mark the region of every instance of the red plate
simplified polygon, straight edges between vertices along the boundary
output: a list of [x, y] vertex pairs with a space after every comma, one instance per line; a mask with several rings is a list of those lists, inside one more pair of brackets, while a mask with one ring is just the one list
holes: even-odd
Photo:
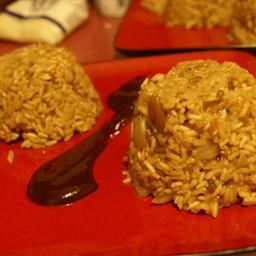
[[222, 27], [218, 27], [210, 29], [187, 29], [180, 27], [170, 27], [166, 25], [163, 18], [156, 14], [140, 7], [140, 0], [132, 0], [131, 4], [126, 14], [123, 19], [116, 37], [115, 46], [118, 50], [124, 51], [128, 53], [131, 52], [164, 51], [172, 51], [192, 49], [233, 48], [239, 48], [250, 49], [256, 47], [256, 44], [252, 45], [235, 45], [230, 43], [226, 37], [226, 28]]
[[[171, 204], [156, 206], [152, 205], [149, 198], [143, 199], [139, 198], [130, 185], [122, 184], [122, 172], [123, 166], [122, 159], [127, 149], [129, 130], [129, 126], [125, 126], [117, 136], [112, 139], [96, 162], [94, 170], [94, 175], [100, 187], [97, 191], [85, 198], [72, 204], [64, 206], [47, 207], [34, 204], [26, 196], [27, 184], [32, 174], [40, 164], [58, 154], [87, 136], [88, 134], [77, 135], [67, 142], [61, 142], [54, 146], [44, 149], [20, 149], [20, 143], [6, 144], [0, 141], [0, 230], [1, 234], [0, 245], [0, 255], [5, 256], [40, 256], [125, 255], [161, 255], [182, 253], [203, 252], [243, 247], [256, 244], [256, 206], [242, 207], [237, 205], [221, 210], [217, 218], [205, 215], [196, 215], [179, 210]], [[106, 108], [97, 123], [97, 126], [109, 118], [112, 114], [105, 104], [106, 96], [126, 81], [138, 75], [168, 70], [179, 61], [198, 59], [215, 59], [220, 61], [229, 60], [236, 62], [256, 75], [256, 58], [246, 53], [235, 51], [208, 51], [182, 54], [165, 55], [152, 57], [136, 58], [86, 65], [85, 68], [99, 92]], [[10, 165], [5, 158], [9, 150], [13, 150], [15, 154], [14, 163]]]

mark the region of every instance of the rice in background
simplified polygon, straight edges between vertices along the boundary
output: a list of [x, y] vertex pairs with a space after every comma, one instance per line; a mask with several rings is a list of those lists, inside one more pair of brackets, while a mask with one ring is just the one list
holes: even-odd
[[141, 7], [156, 13], [164, 17], [166, 24], [172, 27], [175, 26], [180, 26], [188, 29], [195, 28], [212, 28], [218, 26], [222, 26], [227, 27], [227, 38], [231, 43], [246, 44], [256, 44], [256, 0], [181, 0], [170, 0], [166, 1], [150, 0], [141, 0]]
[[168, 3], [165, 14], [167, 24], [171, 26], [183, 26], [187, 28], [201, 28], [205, 27], [207, 28], [211, 28], [215, 26], [225, 26], [229, 24], [230, 19], [233, 12], [233, 6], [236, 0], [203, 0], [205, 1], [197, 0], [169, 0]]
[[254, 0], [244, 0], [242, 1], [237, 1], [235, 5], [234, 13], [230, 23], [228, 34], [228, 36], [229, 40], [233, 42], [237, 42], [245, 44], [249, 44], [256, 43], [256, 1]]
[[217, 25], [225, 26], [229, 24], [230, 19], [233, 12], [233, 6], [236, 0], [203, 0], [205, 1], [197, 0], [170, 0], [166, 1], [150, 0], [142, 0], [140, 5], [144, 8], [154, 12], [165, 17], [166, 23], [171, 26], [182, 26], [186, 28], [203, 28], [201, 27], [211, 28]]
[[60, 140], [69, 140], [75, 132], [84, 132], [91, 128], [102, 109], [102, 105], [99, 96], [88, 77], [85, 73], [83, 68], [76, 60], [72, 53], [67, 49], [45, 44], [34, 44], [16, 50], [6, 55], [0, 56], [0, 140], [7, 142], [14, 141], [21, 138], [24, 139], [21, 146], [27, 148], [37, 148], [54, 145]]
[[256, 80], [249, 72], [232, 62], [219, 63], [212, 60], [197, 60], [193, 61], [181, 62], [166, 74], [158, 74], [144, 81], [135, 106], [132, 124], [132, 130], [127, 159], [129, 177], [138, 193], [143, 196], [151, 194], [153, 196], [152, 203], [159, 204], [172, 202], [180, 209], [195, 213], [204, 212], [216, 217], [220, 209], [238, 202], [244, 205], [256, 204], [256, 174], [255, 170], [256, 154]]

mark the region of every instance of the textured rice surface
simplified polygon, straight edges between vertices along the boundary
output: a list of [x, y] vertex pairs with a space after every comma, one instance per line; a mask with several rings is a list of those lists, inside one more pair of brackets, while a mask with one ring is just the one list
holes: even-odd
[[166, 20], [169, 25], [174, 26], [178, 25], [183, 26], [187, 28], [191, 28], [193, 27], [200, 28], [202, 27], [211, 28], [217, 25], [225, 26], [229, 24], [230, 19], [233, 12], [233, 7], [235, 0], [203, 0], [205, 1], [197, 0], [172, 0], [168, 2], [166, 10]]
[[132, 125], [132, 131], [127, 158], [128, 164], [127, 169], [134, 186], [140, 195], [144, 196], [149, 194], [153, 195], [152, 202], [158, 204], [172, 201], [178, 208], [195, 213], [204, 212], [216, 217], [220, 208], [229, 206], [238, 202], [244, 205], [256, 204], [256, 79], [244, 69], [232, 62], [219, 63], [211, 60], [197, 60], [193, 61], [181, 62], [166, 74], [158, 74], [144, 81], [135, 107]]
[[233, 11], [233, 6], [236, 0], [172, 0], [165, 1], [153, 0], [141, 0], [141, 6], [149, 10], [153, 11], [165, 17], [167, 23], [171, 26], [183, 26], [187, 28], [198, 28], [205, 27], [210, 28], [217, 25], [228, 25]]
[[165, 18], [167, 24], [171, 26], [181, 26], [189, 29], [192, 28], [211, 28], [218, 25], [227, 27], [227, 39], [231, 42], [245, 44], [256, 44], [256, 0], [180, 0], [167, 0], [162, 1], [156, 0], [141, 0], [141, 6], [162, 16]]
[[228, 33], [229, 35], [229, 40], [236, 42], [247, 44], [256, 43], [256, 1], [254, 0], [244, 0], [242, 1], [237, 1], [235, 5], [234, 11], [234, 15], [232, 17], [230, 24]]
[[66, 140], [70, 139], [75, 132], [84, 132], [91, 128], [102, 109], [102, 107], [99, 96], [88, 77], [85, 73], [82, 66], [76, 62], [75, 58], [69, 50], [51, 45], [43, 44], [34, 44], [16, 50], [0, 57], [0, 139], [6, 142], [14, 141], [20, 138], [24, 139], [21, 146], [27, 148], [31, 147], [36, 148], [52, 145], [63, 139]]

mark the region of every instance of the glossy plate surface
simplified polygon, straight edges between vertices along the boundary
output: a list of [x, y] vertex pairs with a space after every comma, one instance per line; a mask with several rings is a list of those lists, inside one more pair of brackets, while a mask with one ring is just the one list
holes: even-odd
[[140, 0], [132, 0], [131, 4], [126, 14], [123, 19], [116, 37], [115, 43], [115, 47], [120, 50], [128, 53], [132, 53], [172, 51], [204, 49], [214, 49], [219, 48], [223, 49], [227, 48], [250, 49], [250, 50], [255, 48], [256, 44], [246, 45], [239, 45], [233, 44], [226, 39], [226, 28], [222, 27], [217, 27], [210, 29], [187, 29], [180, 27], [170, 27], [166, 25], [163, 18], [154, 13], [140, 7]]
[[[96, 162], [94, 170], [95, 178], [99, 185], [99, 189], [87, 197], [70, 205], [51, 207], [37, 205], [31, 202], [26, 196], [27, 184], [32, 174], [40, 164], [58, 154], [87, 136], [88, 134], [77, 135], [67, 142], [61, 142], [54, 146], [44, 149], [20, 149], [20, 142], [10, 144], [0, 143], [0, 231], [1, 235], [0, 244], [1, 256], [47, 256], [122, 255], [161, 255], [216, 251], [242, 247], [256, 244], [256, 206], [244, 207], [237, 205], [221, 210], [217, 218], [205, 215], [196, 215], [178, 210], [171, 204], [157, 206], [151, 205], [150, 198], [140, 199], [129, 185], [122, 184], [123, 157], [127, 149], [129, 133], [129, 124], [121, 130], [120, 134], [113, 138]], [[137, 75], [152, 74], [160, 71], [164, 72], [180, 61], [196, 59], [215, 59], [220, 61], [229, 60], [236, 62], [256, 76], [256, 61], [255, 57], [246, 53], [235, 51], [207, 51], [201, 52], [157, 56], [153, 57], [134, 58], [94, 64], [89, 64], [84, 66], [100, 94], [106, 108], [97, 122], [96, 128], [113, 114], [105, 104], [106, 96], [122, 84]], [[7, 162], [6, 157], [9, 150], [13, 150], [15, 154], [13, 165]]]

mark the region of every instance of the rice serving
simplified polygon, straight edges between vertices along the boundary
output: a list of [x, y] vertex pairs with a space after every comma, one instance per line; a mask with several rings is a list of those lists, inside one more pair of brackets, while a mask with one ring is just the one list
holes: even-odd
[[76, 60], [72, 53], [68, 49], [45, 44], [34, 44], [16, 50], [0, 57], [0, 139], [6, 142], [14, 141], [21, 138], [24, 139], [21, 146], [27, 148], [38, 148], [52, 145], [63, 139], [65, 141], [71, 138], [75, 132], [84, 132], [91, 128], [102, 109], [102, 105], [99, 96], [88, 77], [85, 73], [83, 68]]
[[172, 202], [180, 209], [195, 213], [204, 212], [216, 217], [220, 208], [229, 206], [238, 202], [244, 205], [256, 204], [256, 173], [255, 169], [256, 157], [256, 79], [246, 70], [232, 62], [219, 63], [212, 60], [196, 60], [179, 63], [166, 74], [159, 74], [147, 79], [142, 83], [140, 93], [135, 105], [129, 147], [127, 154], [127, 170], [129, 177], [138, 193], [143, 196], [151, 194], [153, 196], [152, 203], [159, 204]]
[[256, 43], [256, 1], [254, 0], [195, 0], [141, 0], [141, 4], [142, 8], [149, 10], [163, 17], [167, 25], [172, 27], [179, 26], [189, 29], [196, 28], [212, 28], [218, 26], [223, 26], [227, 28], [226, 35], [227, 38], [231, 43], [250, 44]]
[[241, 1], [237, 1], [234, 8], [234, 13], [231, 20], [228, 32], [228, 37], [230, 41], [237, 42], [245, 44], [249, 44], [256, 43], [256, 1], [254, 0], [245, 0]]
[[233, 9], [234, 3], [238, 0], [203, 0], [205, 1], [197, 0], [167, 0], [162, 1], [156, 0], [141, 0], [141, 6], [144, 8], [154, 12], [164, 17], [167, 24], [171, 26], [182, 26], [186, 28], [203, 28], [201, 27], [211, 28], [218, 25], [225, 26], [229, 24], [231, 17], [233, 13]]

